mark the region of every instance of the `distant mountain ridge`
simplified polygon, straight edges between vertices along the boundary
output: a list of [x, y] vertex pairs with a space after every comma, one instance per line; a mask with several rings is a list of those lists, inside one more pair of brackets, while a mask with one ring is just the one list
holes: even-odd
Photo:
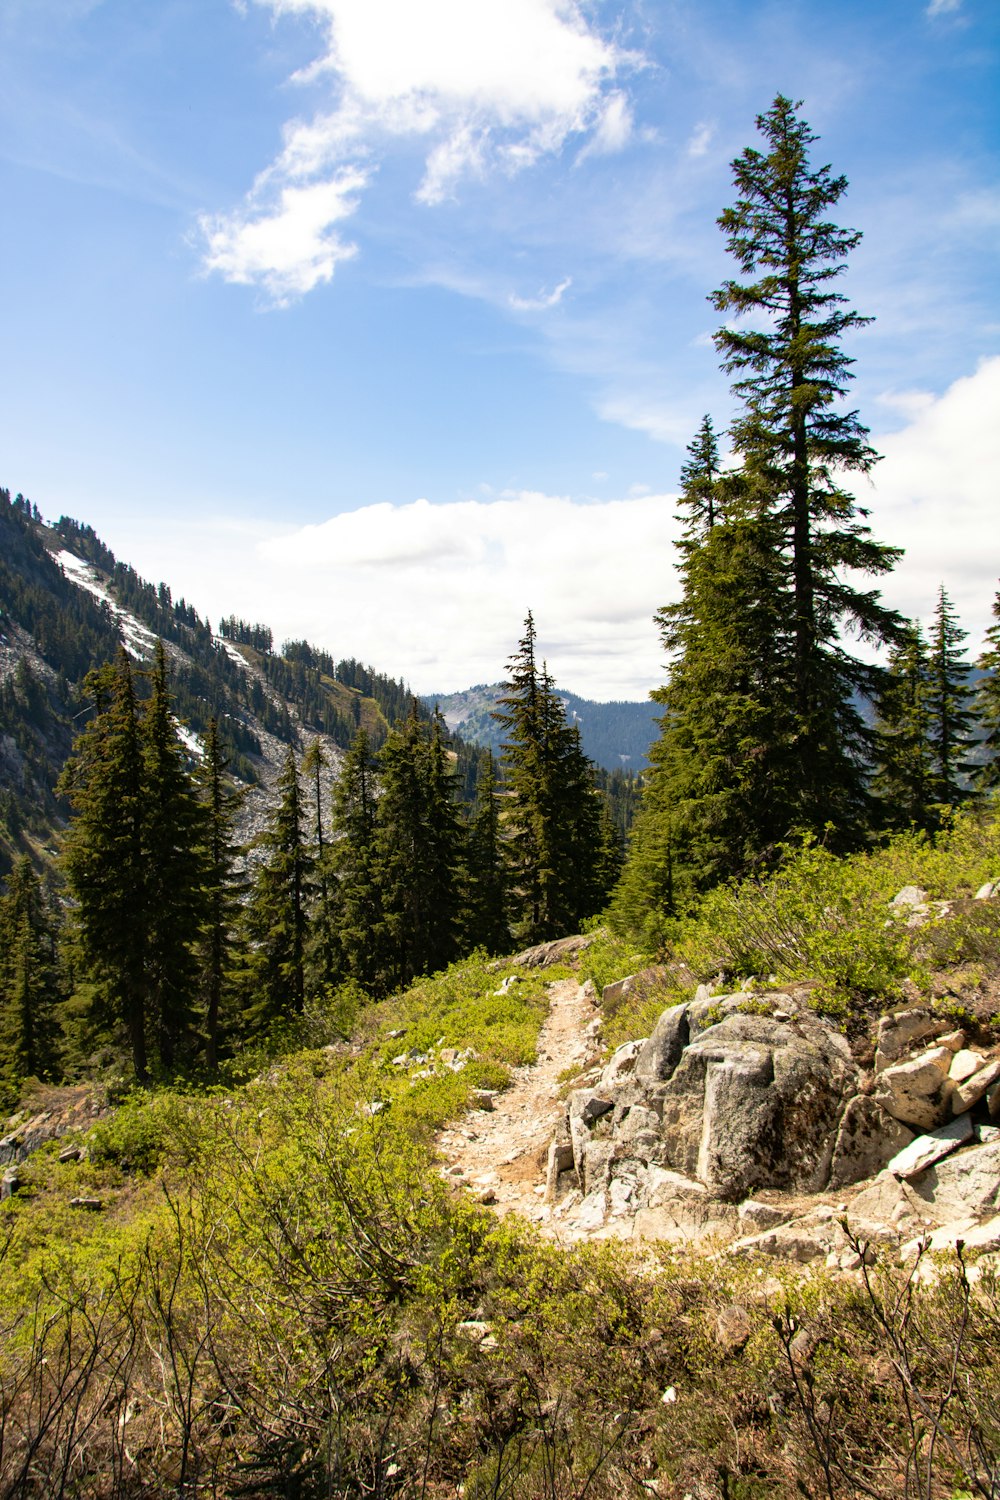
[[[649, 748], [659, 735], [659, 708], [648, 700], [644, 702], [617, 701], [600, 703], [557, 688], [557, 696], [564, 702], [568, 722], [579, 725], [585, 755], [604, 769], [638, 771], [647, 766]], [[423, 702], [430, 708], [438, 705], [448, 727], [468, 742], [499, 751], [503, 731], [490, 714], [503, 690], [503, 683], [478, 685], [452, 694], [423, 695]]]

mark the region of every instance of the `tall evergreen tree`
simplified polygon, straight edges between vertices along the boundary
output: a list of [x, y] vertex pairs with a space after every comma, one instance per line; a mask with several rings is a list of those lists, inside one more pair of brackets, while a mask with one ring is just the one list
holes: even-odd
[[956, 806], [971, 795], [968, 777], [973, 768], [969, 755], [972, 732], [975, 717], [969, 705], [973, 697], [973, 689], [968, 685], [969, 667], [963, 656], [962, 645], [968, 634], [960, 627], [950, 600], [942, 584], [939, 592], [929, 644], [928, 699], [930, 719], [930, 740], [934, 758], [934, 800], [941, 805]]
[[816, 139], [789, 99], [778, 95], [770, 109], [756, 120], [767, 150], [746, 149], [732, 164], [738, 200], [718, 220], [744, 280], [727, 280], [711, 297], [716, 308], [740, 319], [718, 331], [714, 339], [743, 410], [731, 429], [756, 504], [777, 522], [793, 645], [792, 705], [796, 719], [795, 778], [788, 784], [789, 826], [819, 830], [833, 820], [845, 842], [859, 835], [869, 814], [864, 785], [873, 742], [856, 704], [856, 695], [877, 696], [879, 670], [854, 658], [840, 644], [845, 630], [875, 644], [894, 640], [902, 622], [877, 596], [846, 581], [843, 571], [878, 576], [892, 569], [900, 551], [874, 541], [859, 505], [843, 484], [844, 475], [869, 473], [878, 458], [857, 413], [837, 408], [850, 383], [852, 359], [841, 346], [844, 335], [870, 321], [849, 308], [834, 286], [861, 234], [839, 227], [826, 217], [846, 191], [847, 179], [810, 164], [809, 149]]
[[238, 927], [240, 886], [235, 873], [237, 847], [234, 841], [235, 818], [241, 798], [227, 777], [228, 765], [215, 716], [210, 719], [204, 755], [197, 777], [204, 815], [203, 876], [203, 919], [199, 951], [205, 1034], [205, 1061], [211, 1075], [218, 1068], [220, 1032], [226, 999], [232, 984], [235, 936]]
[[506, 885], [501, 836], [496, 763], [491, 749], [485, 749], [478, 755], [475, 802], [467, 840], [467, 874], [465, 936], [469, 947], [482, 947], [494, 954], [507, 951], [510, 935], [507, 913]]
[[322, 777], [329, 763], [317, 738], [307, 748], [301, 763], [302, 776], [309, 783], [311, 800], [310, 815], [313, 833], [311, 855], [314, 889], [314, 899], [307, 941], [307, 964], [310, 988], [323, 989], [336, 981], [336, 963], [326, 844], [324, 828]]
[[507, 797], [503, 831], [514, 934], [519, 941], [536, 942], [569, 932], [599, 908], [601, 900], [597, 870], [601, 851], [600, 803], [594, 784], [592, 767], [582, 752], [578, 730], [567, 725], [564, 711], [544, 664], [537, 665], [534, 618], [529, 611], [518, 650], [508, 664], [508, 678], [493, 714], [505, 733], [502, 758]]
[[203, 889], [203, 813], [171, 713], [166, 654], [162, 642], [157, 639], [151, 676], [152, 691], [142, 715], [140, 731], [143, 759], [142, 842], [144, 862], [146, 913], [146, 980], [149, 1020], [155, 1029], [160, 1063], [166, 1073], [172, 1074], [186, 1051], [190, 1057], [199, 966], [196, 950], [201, 928]]
[[84, 684], [98, 711], [77, 740], [60, 784], [76, 810], [64, 847], [63, 865], [71, 894], [75, 900], [74, 921], [82, 962], [96, 980], [102, 1018], [110, 1025], [123, 1025], [137, 1079], [145, 1083], [150, 1076], [147, 1037], [149, 990], [146, 960], [149, 924], [148, 877], [143, 822], [146, 788], [144, 763], [131, 661], [122, 648], [114, 663], [89, 674]]
[[60, 997], [54, 920], [29, 857], [21, 856], [15, 863], [0, 901], [0, 1097], [14, 1103], [19, 1087], [26, 1078], [50, 1079], [57, 1069], [58, 1029], [56, 1010]]
[[170, 1073], [181, 1060], [182, 1045], [190, 1040], [202, 898], [202, 815], [171, 710], [165, 653], [157, 642], [149, 698], [140, 706], [131, 661], [123, 649], [114, 662], [88, 675], [85, 686], [97, 711], [75, 743], [60, 784], [76, 810], [65, 843], [63, 864], [74, 901], [74, 929], [83, 969], [97, 985], [92, 1019], [97, 1035], [120, 1026], [125, 1032], [138, 1081], [148, 1082], [153, 1064]]
[[719, 499], [718, 488], [721, 470], [717, 439], [714, 430], [711, 416], [706, 414], [697, 434], [687, 448], [688, 457], [680, 471], [681, 491], [681, 504], [687, 512], [685, 539], [692, 544], [697, 544], [711, 531], [719, 516]]
[[931, 739], [930, 666], [927, 645], [919, 625], [914, 625], [890, 654], [887, 681], [880, 699], [877, 723], [879, 766], [872, 786], [882, 805], [884, 822], [891, 828], [914, 827], [928, 829], [936, 826], [933, 749]]
[[426, 733], [414, 703], [406, 720], [391, 731], [379, 755], [379, 793], [375, 849], [385, 940], [383, 987], [389, 990], [408, 984], [416, 975], [444, 966], [457, 952], [458, 882], [460, 847], [459, 819], [439, 721]]
[[753, 870], [769, 859], [790, 828], [789, 789], [796, 777], [796, 722], [791, 703], [793, 644], [782, 597], [780, 558], [776, 545], [777, 526], [772, 516], [752, 515], [720, 519], [702, 545], [683, 558], [683, 599], [658, 615], [664, 644], [672, 660], [667, 685], [652, 696], [665, 708], [660, 739], [651, 751], [649, 780], [652, 799], [672, 827], [669, 839], [645, 822], [634, 843], [652, 835], [652, 867], [670, 878], [674, 903], [727, 878]]
[[453, 765], [454, 757], [446, 748], [444, 719], [436, 709], [425, 742], [423, 759], [425, 846], [421, 872], [430, 916], [423, 965], [430, 973], [441, 969], [458, 955], [460, 929], [461, 885], [465, 852], [465, 826], [457, 803], [457, 776]]
[[287, 1015], [302, 1012], [305, 996], [306, 887], [308, 876], [308, 858], [303, 829], [303, 815], [295, 753], [289, 748], [277, 786], [279, 800], [257, 842], [264, 855], [253, 879], [245, 913], [247, 945], [246, 968], [243, 981], [247, 1022], [254, 1030], [265, 1027]]
[[330, 874], [330, 894], [337, 954], [337, 970], [339, 977], [355, 979], [368, 990], [376, 990], [381, 969], [384, 940], [382, 906], [376, 859], [376, 828], [375, 763], [367, 733], [359, 729], [348, 751], [334, 789], [332, 816], [332, 838], [326, 856]]
[[977, 661], [982, 674], [976, 692], [976, 707], [985, 736], [983, 742], [984, 758], [975, 773], [979, 785], [987, 790], [1000, 785], [1000, 590], [995, 597], [992, 611], [995, 623], [986, 631], [986, 648]]

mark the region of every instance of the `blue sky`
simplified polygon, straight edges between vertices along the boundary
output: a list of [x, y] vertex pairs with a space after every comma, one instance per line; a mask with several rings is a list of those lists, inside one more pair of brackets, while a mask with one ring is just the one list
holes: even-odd
[[3, 0], [0, 4], [0, 293], [5, 352], [0, 380], [0, 483], [93, 524], [115, 550], [213, 616], [235, 609], [407, 678], [417, 690], [449, 690], [498, 677], [532, 607], [542, 648], [560, 684], [600, 698], [642, 696], [663, 677], [652, 611], [674, 594], [672, 499], [685, 445], [706, 410], [723, 429], [734, 409], [709, 336], [717, 323], [706, 296], [731, 270], [715, 217], [732, 199], [730, 160], [755, 139], [754, 119], [780, 91], [798, 99], [819, 140], [814, 155], [851, 180], [839, 220], [865, 231], [842, 288], [875, 323], [852, 337], [857, 376], [851, 397], [886, 457], [865, 497], [877, 536], [908, 549], [885, 594], [909, 614], [928, 615], [943, 580], [977, 645], [997, 587], [1000, 366], [997, 247], [1000, 236], [1000, 11], [993, 0], [731, 0], [243, 0]]

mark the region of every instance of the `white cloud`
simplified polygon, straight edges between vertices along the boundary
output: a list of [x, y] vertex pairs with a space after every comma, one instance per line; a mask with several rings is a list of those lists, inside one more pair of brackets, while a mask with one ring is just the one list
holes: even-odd
[[591, 136], [578, 155], [576, 165], [580, 165], [589, 156], [615, 154], [623, 149], [632, 137], [634, 130], [634, 120], [631, 108], [626, 96], [619, 90], [609, 96]]
[[231, 216], [203, 217], [199, 223], [205, 237], [205, 266], [236, 284], [260, 284], [278, 306], [332, 278], [337, 263], [354, 256], [357, 247], [341, 239], [331, 226], [354, 213], [357, 193], [367, 180], [366, 173], [356, 168], [346, 168], [329, 180], [301, 187], [282, 185], [273, 204], [255, 211], [254, 203], [262, 194], [253, 194], [246, 212]]
[[908, 426], [873, 441], [884, 457], [874, 472], [872, 487], [858, 486], [859, 499], [872, 510], [871, 524], [878, 539], [906, 548], [905, 558], [883, 585], [884, 597], [907, 616], [927, 619], [932, 615], [939, 583], [944, 583], [970, 636], [970, 650], [975, 654], [988, 623], [1000, 568], [1000, 551], [997, 547], [997, 475], [1000, 471], [1000, 430], [995, 419], [1000, 406], [1000, 356], [982, 361], [974, 374], [957, 380], [938, 398], [923, 392], [895, 396], [894, 405], [909, 414]]
[[661, 653], [652, 615], [675, 588], [673, 568], [674, 501], [665, 494], [587, 504], [536, 492], [520, 492], [492, 500], [369, 506], [259, 543], [229, 560], [225, 590], [236, 595], [223, 608], [271, 619], [278, 638], [304, 635], [340, 655], [358, 655], [407, 680], [419, 691], [446, 691], [501, 677], [528, 608], [534, 610], [542, 653], [561, 686], [598, 698], [643, 697], [662, 680]]
[[[402, 138], [427, 140], [424, 174], [414, 193], [418, 202], [431, 207], [454, 195], [463, 179], [498, 171], [511, 175], [560, 150], [572, 136], [587, 136], [593, 152], [620, 151], [632, 133], [631, 112], [625, 95], [612, 84], [618, 71], [636, 59], [600, 36], [586, 20], [578, 0], [376, 0], [254, 0], [274, 14], [299, 13], [316, 22], [323, 39], [323, 52], [297, 79], [330, 86], [333, 107], [285, 126], [283, 151], [259, 176], [243, 206], [234, 212], [203, 217], [207, 267], [232, 281], [258, 283], [281, 302], [328, 279], [347, 249], [328, 231], [331, 223], [354, 212], [374, 159]], [[325, 222], [289, 223], [303, 201], [316, 205], [345, 178], [352, 181], [351, 196], [335, 191], [336, 211]]]
[[548, 310], [559, 304], [564, 294], [572, 284], [572, 277], [566, 277], [549, 294], [542, 291], [534, 298], [523, 298], [511, 293], [508, 299], [510, 307], [519, 312], [535, 312]]
[[961, 9], [962, 0], [930, 0], [924, 13], [931, 19], [944, 15], [956, 13]]
[[603, 420], [620, 424], [630, 429], [645, 433], [656, 441], [671, 444], [686, 444], [690, 439], [693, 428], [692, 417], [687, 410], [679, 410], [676, 403], [660, 401], [645, 395], [618, 394], [602, 399], [598, 405], [598, 414]]
[[[663, 659], [652, 615], [676, 595], [674, 496], [663, 494], [584, 502], [528, 491], [445, 504], [418, 501], [367, 506], [294, 531], [254, 522], [210, 521], [211, 497], [203, 497], [204, 520], [173, 529], [133, 509], [107, 532], [110, 543], [148, 577], [169, 577], [173, 588], [215, 619], [230, 612], [271, 623], [278, 641], [305, 636], [339, 656], [356, 656], [409, 681], [417, 691], [447, 691], [500, 677], [529, 607], [535, 612], [541, 649], [561, 686], [597, 698], [643, 697], [663, 680]], [[936, 398], [920, 392], [904, 428], [873, 440], [885, 456], [871, 485], [858, 485], [877, 539], [907, 548], [902, 564], [881, 585], [887, 601], [910, 617], [930, 617], [941, 581], [951, 594], [975, 654], [990, 619], [1000, 563], [996, 542], [996, 476], [1000, 469], [1000, 433], [993, 418], [1000, 407], [1000, 357], [993, 357]]]
[[693, 158], [701, 157], [707, 154], [715, 133], [715, 126], [706, 122], [701, 122], [695, 128], [687, 144], [687, 154]]

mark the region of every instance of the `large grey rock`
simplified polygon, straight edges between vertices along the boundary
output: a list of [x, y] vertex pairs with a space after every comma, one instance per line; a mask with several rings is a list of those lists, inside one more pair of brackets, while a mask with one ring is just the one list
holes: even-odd
[[928, 899], [928, 892], [919, 886], [913, 885], [907, 885], [901, 889], [889, 903], [892, 908], [903, 909], [924, 905]]
[[856, 1091], [858, 1076], [845, 1040], [812, 1013], [804, 1013], [786, 1023], [767, 1016], [731, 1013], [687, 1046], [664, 1094], [661, 1135], [669, 1164], [703, 1181], [721, 1199], [734, 1202], [765, 1186], [815, 1191], [827, 1182], [836, 1129], [845, 1098]]
[[567, 937], [548, 941], [523, 951], [509, 961], [513, 964], [528, 968], [544, 968], [564, 961], [589, 947], [594, 940], [592, 935], [574, 935]]
[[888, 1162], [888, 1168], [897, 1177], [903, 1179], [913, 1178], [973, 1138], [974, 1128], [970, 1116], [966, 1114], [932, 1132], [918, 1136]]
[[667, 1080], [672, 1076], [689, 1041], [688, 1004], [678, 1004], [664, 1011], [657, 1022], [651, 1035], [639, 1052], [634, 1064], [633, 1075], [639, 1079]]
[[1000, 1141], [960, 1149], [931, 1167], [908, 1184], [915, 1197], [920, 1200], [940, 1223], [965, 1217], [980, 1218], [1000, 1212]]
[[953, 1086], [947, 1076], [953, 1054], [946, 1048], [936, 1047], [905, 1061], [885, 1068], [879, 1076], [874, 1098], [893, 1118], [922, 1130], [932, 1129], [944, 1123], [951, 1114], [951, 1095]]
[[[857, 1093], [859, 1077], [845, 1039], [791, 995], [777, 992], [752, 996], [742, 993], [669, 1007], [638, 1052], [632, 1072], [603, 1077], [597, 1090], [579, 1089], [569, 1099], [568, 1128], [580, 1183], [587, 1194], [634, 1173], [647, 1187], [653, 1166], [699, 1180], [715, 1199], [731, 1204], [764, 1186], [814, 1192], [826, 1185], [845, 1102]], [[893, 1124], [890, 1153], [902, 1143], [901, 1128]], [[843, 1172], [849, 1176], [848, 1156], [847, 1135], [841, 1156]]]
[[617, 1048], [601, 1073], [600, 1082], [602, 1089], [615, 1086], [634, 1072], [636, 1061], [646, 1044], [646, 1038], [627, 1042]]
[[953, 1112], [957, 1115], [971, 1108], [990, 1091], [993, 1085], [1000, 1081], [1000, 1059], [993, 1059], [977, 1072], [954, 1088], [951, 1101]]
[[949, 1030], [949, 1023], [925, 1008], [909, 1008], [881, 1018], [878, 1029], [875, 1065], [876, 1072], [880, 1073], [892, 1063], [901, 1059], [915, 1046], [930, 1039], [939, 1037]]
[[612, 1013], [618, 1008], [622, 1000], [634, 990], [645, 991], [652, 991], [665, 984], [667, 977], [667, 970], [661, 966], [651, 966], [602, 988], [601, 1003], [604, 1008]]
[[913, 1131], [888, 1114], [871, 1096], [857, 1095], [848, 1102], [841, 1120], [834, 1146], [828, 1184], [831, 1189], [853, 1184], [875, 1176], [893, 1157], [913, 1140]]

